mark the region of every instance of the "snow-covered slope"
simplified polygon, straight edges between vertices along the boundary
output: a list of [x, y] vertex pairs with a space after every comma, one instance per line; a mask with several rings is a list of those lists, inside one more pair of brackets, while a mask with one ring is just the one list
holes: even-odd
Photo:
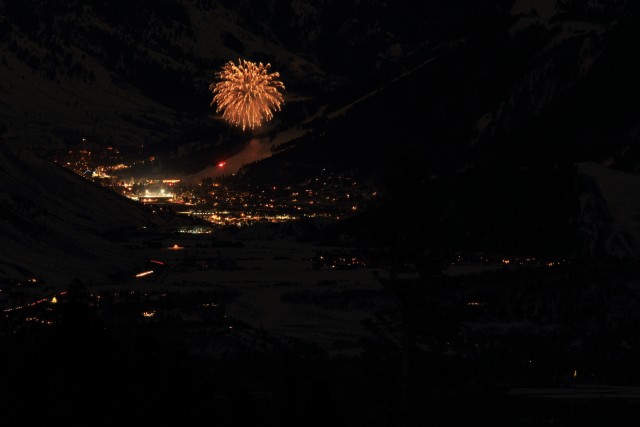
[[501, 132], [512, 131], [543, 112], [550, 106], [582, 81], [590, 72], [604, 51], [604, 36], [617, 22], [594, 23], [588, 20], [571, 20], [562, 14], [562, 8], [556, 5], [556, 0], [517, 0], [511, 11], [514, 21], [508, 32], [509, 39], [517, 43], [522, 51], [530, 50], [526, 66], [519, 65], [518, 53], [513, 53], [514, 59], [511, 65], [516, 69], [521, 68], [518, 78], [512, 82], [505, 95], [498, 104], [481, 116], [474, 126], [479, 139], [493, 137]]
[[637, 256], [640, 252], [640, 176], [610, 169], [594, 163], [582, 163], [577, 165], [578, 171], [583, 189], [580, 197], [581, 211], [578, 221], [578, 229], [584, 239], [585, 249], [592, 255]]
[[114, 233], [122, 229], [147, 225], [150, 217], [141, 207], [109, 190], [100, 187], [64, 169], [41, 158], [30, 150], [1, 143], [0, 151], [0, 281], [23, 280], [30, 277], [35, 277], [55, 286], [69, 284], [75, 277], [85, 282], [102, 283], [108, 282], [112, 274], [120, 272], [132, 272], [144, 262], [140, 257], [108, 239]]

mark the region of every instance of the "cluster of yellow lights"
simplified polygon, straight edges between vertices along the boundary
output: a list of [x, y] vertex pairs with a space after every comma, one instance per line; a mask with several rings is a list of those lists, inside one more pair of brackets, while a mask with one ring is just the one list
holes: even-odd
[[244, 130], [247, 128], [252, 129], [273, 118], [273, 113], [280, 110], [283, 100], [281, 90], [285, 89], [284, 83], [276, 79], [280, 76], [278, 72], [269, 73], [271, 65], [239, 59], [237, 64], [232, 61], [227, 62], [215, 76], [220, 80], [216, 83], [212, 83], [209, 88], [214, 95], [211, 105], [217, 104], [216, 112], [222, 112], [222, 116], [227, 122]]
[[[31, 307], [33, 307], [46, 302], [50, 302], [54, 304], [58, 302], [58, 300], [55, 295], [50, 301], [48, 298], [42, 298], [32, 302], [13, 307], [8, 308], [4, 308], [2, 311], [7, 313], [10, 312], [20, 310]], [[68, 292], [67, 291], [63, 291], [58, 294], [60, 295], [64, 295]]]
[[29, 322], [34, 322], [46, 325], [53, 325], [54, 322], [51, 320], [42, 320], [35, 316], [30, 316], [32, 317], [26, 317], [25, 320]]

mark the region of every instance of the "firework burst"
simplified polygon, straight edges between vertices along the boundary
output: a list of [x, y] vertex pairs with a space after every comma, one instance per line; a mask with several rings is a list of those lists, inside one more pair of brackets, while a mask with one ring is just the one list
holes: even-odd
[[277, 72], [269, 73], [270, 64], [255, 63], [250, 61], [239, 59], [238, 64], [228, 61], [216, 75], [218, 82], [212, 83], [209, 88], [214, 95], [211, 105], [217, 104], [216, 112], [222, 112], [222, 117], [229, 123], [235, 126], [252, 129], [259, 126], [264, 122], [271, 120], [275, 111], [279, 111], [283, 101], [281, 90], [285, 89], [284, 83], [276, 79], [280, 76]]

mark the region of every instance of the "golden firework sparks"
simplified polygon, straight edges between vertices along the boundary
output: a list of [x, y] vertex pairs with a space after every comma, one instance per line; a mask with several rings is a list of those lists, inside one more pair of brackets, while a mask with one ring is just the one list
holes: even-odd
[[211, 105], [217, 104], [216, 112], [222, 112], [222, 117], [229, 123], [235, 126], [252, 129], [259, 126], [264, 122], [271, 120], [275, 111], [279, 111], [283, 101], [281, 90], [285, 89], [284, 83], [276, 79], [280, 77], [278, 72], [269, 73], [271, 65], [239, 59], [237, 64], [232, 61], [227, 62], [216, 75], [219, 81], [210, 85], [209, 89], [214, 95]]

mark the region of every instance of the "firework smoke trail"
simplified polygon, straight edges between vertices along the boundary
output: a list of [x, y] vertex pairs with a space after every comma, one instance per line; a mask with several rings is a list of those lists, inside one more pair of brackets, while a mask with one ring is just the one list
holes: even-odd
[[227, 62], [216, 75], [219, 81], [210, 85], [209, 89], [214, 95], [211, 105], [217, 104], [216, 112], [222, 112], [222, 117], [229, 123], [235, 126], [252, 129], [273, 118], [273, 113], [280, 110], [283, 100], [281, 92], [285, 87], [283, 83], [276, 79], [280, 76], [278, 72], [269, 73], [270, 65], [239, 59], [237, 65], [232, 61]]

